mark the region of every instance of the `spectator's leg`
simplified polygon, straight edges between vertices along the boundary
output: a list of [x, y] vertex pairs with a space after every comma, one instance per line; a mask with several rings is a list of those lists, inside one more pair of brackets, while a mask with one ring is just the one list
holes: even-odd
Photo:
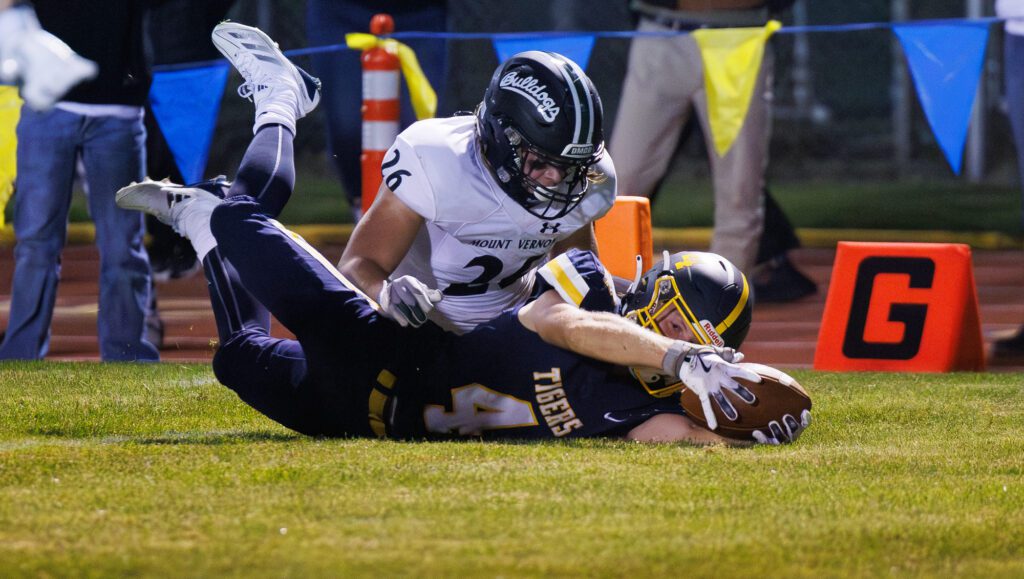
[[[692, 105], [692, 97], [703, 83], [703, 75], [699, 52], [688, 35], [677, 37], [639, 37], [634, 39], [630, 52], [628, 67], [614, 129], [609, 142], [609, 151], [615, 163], [619, 195], [650, 196], [668, 168]], [[642, 20], [638, 30], [642, 32], [664, 31], [664, 27]]]
[[141, 181], [144, 175], [145, 155], [145, 132], [141, 116], [137, 118], [96, 117], [86, 120], [82, 158], [89, 187], [89, 208], [96, 226], [96, 241], [100, 254], [100, 285], [98, 331], [101, 358], [105, 361], [158, 361], [159, 355], [154, 345], [145, 339], [145, 323], [151, 282], [149, 261], [143, 244], [144, 228], [142, 214], [120, 209], [114, 204], [114, 194], [132, 181]]
[[1021, 225], [1024, 230], [1024, 35], [1006, 34], [1004, 49], [1004, 71], [1008, 111], [1017, 153], [1018, 168], [1020, 173], [1022, 194], [1021, 205]]
[[[173, 232], [171, 228], [151, 216], [147, 216], [146, 225], [149, 241], [147, 248], [154, 278], [159, 282], [190, 276], [200, 269], [195, 253], [190, 243]], [[175, 183], [186, 183], [177, 167], [171, 151], [150, 108], [147, 106], [145, 122], [147, 136], [146, 143], [146, 175], [153, 180], [168, 179]], [[208, 36], [208, 31], [203, 33], [204, 41]]]
[[790, 221], [782, 209], [775, 200], [769, 188], [765, 186], [763, 193], [765, 209], [764, 231], [759, 242], [756, 264], [760, 264], [768, 261], [775, 257], [784, 255], [789, 251], [800, 247], [800, 242]]
[[60, 253], [66, 241], [68, 214], [82, 117], [58, 110], [40, 114], [23, 106], [18, 127], [17, 176], [13, 220], [17, 241], [14, 251], [15, 263], [11, 292], [10, 317], [4, 340], [0, 347], [0, 359], [41, 359], [48, 353], [51, 323], [60, 272]]
[[708, 118], [708, 106], [706, 90], [701, 90], [696, 102], [710, 160], [714, 187], [714, 231], [710, 250], [727, 258], [748, 276], [754, 265], [764, 225], [763, 191], [771, 124], [770, 109], [773, 63], [770, 46], [766, 46], [764, 58], [743, 126], [731, 147], [723, 157], [716, 152]]
[[[1024, 36], [1005, 33], [1004, 50], [1004, 75], [1009, 116], [1017, 152], [1018, 168], [1020, 172], [1022, 193], [1021, 204], [1021, 224], [1024, 229]], [[1022, 325], [1014, 336], [996, 341], [993, 346], [992, 356], [997, 359], [1016, 359], [1024, 357], [1024, 325]]]
[[[329, 153], [341, 180], [345, 195], [353, 209], [360, 207], [361, 189], [361, 106], [362, 102], [360, 54], [351, 50], [339, 50], [312, 55], [313, 73], [320, 78], [322, 85], [321, 103], [326, 119]], [[346, 32], [368, 32], [370, 19], [377, 10], [372, 10], [353, 0], [307, 0], [307, 37], [310, 46], [343, 44]]]
[[757, 264], [750, 276], [755, 293], [755, 298], [759, 303], [792, 301], [816, 293], [817, 289], [816, 283], [798, 270], [790, 260], [788, 254], [790, 250], [800, 247], [800, 242], [791, 223], [766, 186], [764, 190], [765, 212], [764, 231], [759, 242]]

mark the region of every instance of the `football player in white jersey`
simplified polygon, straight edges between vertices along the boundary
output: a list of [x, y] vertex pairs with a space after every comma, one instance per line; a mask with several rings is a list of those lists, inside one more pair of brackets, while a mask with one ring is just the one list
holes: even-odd
[[616, 193], [614, 165], [604, 149], [601, 102], [593, 83], [576, 63], [557, 53], [530, 51], [516, 54], [498, 67], [475, 114], [419, 121], [400, 134], [382, 163], [383, 182], [375, 201], [358, 224], [339, 263], [339, 270], [370, 296], [376, 296], [385, 313], [400, 324], [418, 326], [429, 319], [449, 331], [466, 332], [528, 298], [532, 289], [535, 267], [572, 247], [596, 250], [592, 223], [612, 207]]

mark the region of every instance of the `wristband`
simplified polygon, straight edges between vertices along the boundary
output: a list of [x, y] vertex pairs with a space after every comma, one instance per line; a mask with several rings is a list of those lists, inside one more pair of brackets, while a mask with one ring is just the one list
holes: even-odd
[[693, 344], [680, 340], [673, 342], [665, 354], [662, 361], [662, 368], [667, 374], [678, 377], [682, 366], [686, 357], [690, 355], [697, 347]]

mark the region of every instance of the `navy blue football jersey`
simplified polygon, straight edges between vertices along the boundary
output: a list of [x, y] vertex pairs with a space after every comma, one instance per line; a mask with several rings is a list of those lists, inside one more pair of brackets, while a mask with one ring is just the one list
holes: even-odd
[[[543, 342], [540, 336], [521, 325], [516, 307], [464, 335], [451, 337], [431, 369], [405, 387], [396, 387], [391, 429], [396, 436], [470, 436], [488, 438], [552, 438], [621, 436], [656, 413], [683, 413], [677, 397], [657, 398], [650, 396], [623, 368], [588, 358]], [[590, 252], [572, 251], [539, 268], [540, 281], [569, 301], [587, 309], [613, 311], [617, 303], [604, 269]]]

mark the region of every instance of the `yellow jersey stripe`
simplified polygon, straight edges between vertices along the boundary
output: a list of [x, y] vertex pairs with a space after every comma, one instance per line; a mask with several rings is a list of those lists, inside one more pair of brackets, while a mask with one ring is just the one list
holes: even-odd
[[569, 303], [579, 306], [582, 302], [589, 289], [582, 278], [572, 265], [571, 261], [563, 254], [545, 264], [539, 271], [542, 277]]
[[396, 380], [395, 375], [389, 371], [384, 368], [378, 375], [377, 380], [378, 384], [389, 390], [393, 387]]
[[369, 408], [369, 414], [368, 414], [370, 426], [374, 433], [379, 437], [383, 437], [387, 434], [383, 418], [384, 410], [387, 400], [387, 396], [375, 388], [371, 391], [368, 404]]

